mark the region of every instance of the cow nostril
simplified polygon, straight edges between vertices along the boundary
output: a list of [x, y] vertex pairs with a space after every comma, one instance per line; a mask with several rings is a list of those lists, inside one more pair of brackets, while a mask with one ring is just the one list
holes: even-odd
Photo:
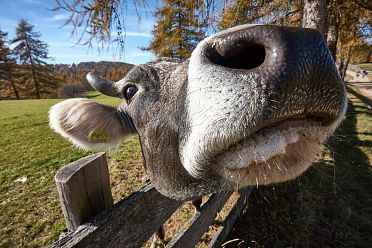
[[218, 43], [208, 50], [207, 51], [206, 55], [210, 62], [227, 67], [237, 69], [253, 69], [258, 67], [264, 62], [266, 54], [265, 48], [263, 45], [249, 41], [239, 40], [235, 42], [224, 42]]

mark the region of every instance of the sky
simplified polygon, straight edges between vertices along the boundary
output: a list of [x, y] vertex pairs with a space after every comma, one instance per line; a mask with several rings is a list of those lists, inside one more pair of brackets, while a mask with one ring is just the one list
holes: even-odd
[[139, 48], [148, 46], [151, 39], [151, 33], [155, 20], [151, 13], [156, 7], [157, 1], [150, 1], [149, 10], [137, 9], [142, 17], [140, 23], [134, 7], [130, 5], [130, 1], [128, 1], [128, 6], [125, 18], [125, 24], [126, 34], [124, 52], [120, 54], [116, 45], [111, 45], [109, 49], [105, 48], [98, 51], [98, 48], [94, 42], [94, 47], [90, 47], [76, 44], [80, 36], [71, 36], [72, 26], [63, 26], [66, 19], [69, 16], [67, 12], [61, 11], [56, 12], [48, 10], [55, 7], [55, 0], [0, 0], [0, 29], [8, 33], [8, 38], [11, 39], [15, 37], [15, 29], [21, 17], [35, 26], [34, 30], [40, 32], [41, 36], [40, 39], [48, 44], [49, 57], [53, 58], [47, 62], [52, 63], [61, 63], [68, 64], [91, 61], [110, 61], [125, 62], [135, 64], [140, 64], [145, 63], [151, 60], [155, 57], [151, 52], [143, 51]]

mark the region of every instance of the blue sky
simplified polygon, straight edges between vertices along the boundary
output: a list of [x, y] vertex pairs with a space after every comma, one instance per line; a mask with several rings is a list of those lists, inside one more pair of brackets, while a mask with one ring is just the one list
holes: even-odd
[[[125, 19], [126, 23], [125, 27], [126, 29], [125, 50], [123, 54], [119, 54], [116, 45], [111, 46], [111, 48], [98, 51], [97, 47], [88, 48], [88, 46], [76, 45], [79, 36], [70, 36], [72, 30], [71, 26], [61, 27], [69, 14], [61, 11], [55, 12], [47, 10], [56, 6], [54, 0], [1, 0], [0, 15], [0, 29], [8, 33], [8, 38], [14, 38], [16, 26], [21, 18], [25, 19], [35, 26], [35, 31], [41, 32], [41, 39], [49, 45], [49, 56], [53, 58], [49, 63], [76, 63], [84, 61], [117, 61], [135, 64], [139, 64], [147, 62], [155, 57], [152, 53], [140, 50], [140, 47], [146, 47], [151, 39], [151, 31], [155, 21], [150, 11], [147, 11], [146, 17], [144, 10], [140, 9], [139, 10], [142, 17], [139, 23], [134, 7], [130, 5], [130, 0]], [[156, 8], [157, 1], [153, 1], [149, 7], [150, 10]]]

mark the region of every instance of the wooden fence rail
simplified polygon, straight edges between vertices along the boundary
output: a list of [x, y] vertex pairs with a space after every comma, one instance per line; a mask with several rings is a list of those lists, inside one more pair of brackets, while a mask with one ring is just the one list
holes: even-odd
[[[163, 224], [179, 208], [183, 202], [173, 200], [162, 195], [149, 183], [145, 185], [139, 190], [112, 206], [112, 201], [106, 157], [104, 153], [98, 153], [78, 160], [62, 168], [55, 177], [63, 211], [70, 233], [49, 247], [142, 247]], [[213, 222], [217, 214], [222, 208], [233, 192], [221, 192], [212, 195], [192, 217], [186, 228], [181, 229], [177, 235], [167, 244], [166, 248], [183, 247], [181, 248], [194, 247]], [[240, 196], [236, 201], [208, 247], [220, 247], [247, 201], [252, 188], [247, 188], [241, 191]]]

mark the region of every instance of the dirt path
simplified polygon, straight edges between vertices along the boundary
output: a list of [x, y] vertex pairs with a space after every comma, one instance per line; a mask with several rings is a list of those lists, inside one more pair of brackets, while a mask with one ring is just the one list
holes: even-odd
[[[356, 77], [356, 73], [348, 69], [347, 74], [353, 78], [346, 83], [351, 85], [357, 90], [356, 95], [363, 101], [367, 104], [370, 109], [372, 109], [372, 77], [370, 74], [363, 78], [361, 77]], [[357, 95], [359, 94], [360, 96]]]
[[[372, 102], [372, 82], [349, 82], [349, 84], [355, 87], [359, 92], [362, 95], [369, 99], [370, 102]], [[370, 106], [372, 105], [370, 104], [369, 104]]]
[[352, 76], [352, 79], [348, 81], [353, 82], [358, 82], [369, 83], [367, 82], [371, 83], [372, 81], [372, 76], [371, 74], [367, 74], [367, 75], [363, 77], [361, 76], [357, 77], [356, 72], [355, 72], [352, 70], [347, 70], [346, 74], [350, 76], [351, 78]]

